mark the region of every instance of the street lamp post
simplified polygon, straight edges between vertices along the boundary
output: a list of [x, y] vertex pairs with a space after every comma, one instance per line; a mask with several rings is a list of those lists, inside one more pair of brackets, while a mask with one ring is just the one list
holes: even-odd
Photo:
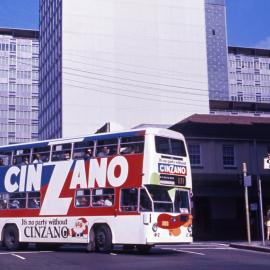
[[249, 210], [248, 193], [248, 185], [245, 180], [247, 176], [247, 167], [246, 163], [242, 163], [242, 168], [244, 179], [244, 184], [245, 198], [245, 202], [246, 218], [246, 223], [247, 235], [248, 243], [252, 242], [251, 241], [250, 225]]
[[260, 222], [261, 226], [262, 240], [262, 245], [265, 246], [265, 242], [264, 227], [263, 209], [262, 202], [262, 196], [261, 181], [260, 177], [257, 178], [258, 192], [259, 199], [260, 215]]

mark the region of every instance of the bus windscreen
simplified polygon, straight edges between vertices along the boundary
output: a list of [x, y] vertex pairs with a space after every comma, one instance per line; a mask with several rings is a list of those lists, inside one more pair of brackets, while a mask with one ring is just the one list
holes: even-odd
[[187, 156], [185, 148], [185, 146], [182, 140], [180, 140], [169, 138], [157, 136], [156, 135], [155, 140], [156, 152], [162, 154], [173, 155], [177, 156], [186, 157]]

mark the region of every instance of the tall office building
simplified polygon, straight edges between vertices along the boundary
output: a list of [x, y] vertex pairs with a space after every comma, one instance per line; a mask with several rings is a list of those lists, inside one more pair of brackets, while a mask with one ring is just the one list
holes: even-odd
[[171, 124], [193, 113], [209, 113], [209, 108], [205, 14], [205, 0], [183, 0], [179, 1], [155, 0], [135, 0], [131, 1], [113, 0], [71, 0], [67, 1], [59, 0], [40, 0], [40, 116], [39, 133], [41, 139], [73, 135], [93, 132], [106, 122], [111, 121], [117, 122], [127, 128], [143, 123]]
[[0, 128], [0, 145], [30, 141], [38, 139], [38, 91], [39, 69], [39, 43], [38, 38], [39, 32], [32, 30], [14, 29], [0, 28]]

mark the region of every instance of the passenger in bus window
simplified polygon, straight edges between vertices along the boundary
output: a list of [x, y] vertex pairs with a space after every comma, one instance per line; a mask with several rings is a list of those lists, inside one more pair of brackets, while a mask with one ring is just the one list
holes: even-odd
[[40, 201], [36, 198], [30, 198], [28, 202], [28, 208], [39, 208], [40, 206]]
[[76, 207], [88, 207], [89, 205], [89, 197], [83, 196], [79, 196], [81, 197], [77, 197], [76, 202]]
[[98, 201], [97, 200], [97, 205], [102, 206], [104, 206], [105, 201], [103, 196], [102, 195]]
[[15, 158], [13, 158], [12, 165], [17, 165], [17, 159]]
[[21, 208], [20, 205], [20, 201], [17, 199], [13, 199], [15, 200], [10, 200], [9, 208], [12, 209], [17, 209]]
[[107, 146], [103, 146], [102, 150], [99, 152], [97, 156], [100, 157], [107, 157], [109, 154], [110, 150]]
[[69, 152], [65, 152], [64, 155], [64, 160], [69, 160], [70, 158], [70, 153]]
[[42, 161], [40, 157], [40, 154], [38, 153], [37, 152], [34, 156], [33, 162], [34, 164], [38, 163], [42, 163]]
[[4, 166], [4, 162], [2, 158], [0, 158], [0, 166]]
[[23, 160], [22, 164], [24, 165], [28, 165], [29, 164], [29, 160], [28, 157], [24, 157]]
[[0, 209], [7, 209], [7, 200], [0, 200]]
[[86, 149], [84, 156], [84, 160], [88, 160], [92, 158], [92, 149], [88, 148], [90, 149]]
[[105, 200], [104, 203], [105, 206], [112, 206], [113, 204], [113, 200], [112, 195], [108, 195]]

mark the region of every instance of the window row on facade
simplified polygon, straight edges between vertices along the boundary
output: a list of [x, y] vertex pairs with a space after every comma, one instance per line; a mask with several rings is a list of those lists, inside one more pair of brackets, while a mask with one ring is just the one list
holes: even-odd
[[[233, 144], [223, 144], [222, 147], [222, 164], [225, 168], [232, 167], [236, 167], [235, 152], [235, 145]], [[202, 147], [200, 144], [189, 144], [188, 146], [189, 152], [190, 162], [192, 166], [203, 166]]]
[[229, 60], [229, 67], [232, 68], [244, 68], [255, 69], [259, 69], [270, 70], [270, 61], [267, 59], [263, 60], [265, 61], [261, 60], [260, 61], [256, 60], [252, 60], [248, 61], [240, 60]]
[[269, 75], [263, 74], [245, 73], [240, 73], [230, 72], [230, 80], [236, 80], [253, 81], [270, 81], [270, 73]]
[[33, 47], [31, 43], [29, 44], [20, 44], [18, 41], [16, 45], [16, 43], [0, 43], [0, 51], [9, 51], [14, 52], [18, 51], [22, 52], [33, 53], [38, 54], [39, 52], [39, 48], [38, 44], [33, 44]]

